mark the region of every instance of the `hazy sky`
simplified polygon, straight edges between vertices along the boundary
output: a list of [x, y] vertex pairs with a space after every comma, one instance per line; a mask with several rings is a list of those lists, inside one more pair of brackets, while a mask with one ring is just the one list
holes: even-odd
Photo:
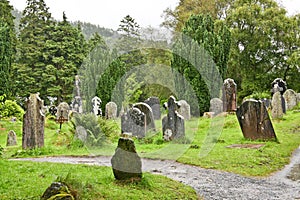
[[[78, 20], [95, 24], [108, 28], [117, 29], [120, 22], [122, 18], [129, 14], [129, 15], [133, 17], [140, 26], [145, 27], [150, 25], [154, 27], [158, 27], [164, 19], [161, 16], [164, 10], [168, 7], [175, 8], [179, 1], [180, 0], [83, 0], [45, 0], [46, 4], [50, 9], [50, 11], [55, 19], [61, 20], [63, 11], [65, 11], [67, 16], [70, 21], [74, 21]], [[300, 11], [300, 0], [281, 0], [282, 4], [288, 9], [291, 14], [293, 14]], [[26, 4], [26, 0], [9, 0], [14, 7], [21, 11], [25, 8]]]

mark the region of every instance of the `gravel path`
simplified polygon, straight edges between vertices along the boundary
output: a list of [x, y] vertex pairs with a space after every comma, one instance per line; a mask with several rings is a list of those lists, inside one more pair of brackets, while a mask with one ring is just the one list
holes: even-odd
[[[223, 172], [215, 170], [211, 170], [183, 164], [168, 160], [159, 160], [143, 159], [143, 171], [151, 172], [151, 173], [164, 175], [170, 178], [181, 182], [194, 188], [198, 194], [204, 197], [204, 199], [211, 200], [259, 200], [291, 200], [300, 199], [300, 181], [292, 181], [287, 178], [287, 176], [290, 172], [293, 166], [300, 164], [300, 148], [295, 151], [290, 163], [281, 171], [276, 173], [270, 177], [262, 179], [244, 177], [233, 173]], [[111, 157], [46, 157], [44, 158], [31, 158], [13, 159], [16, 160], [22, 160], [42, 162], [70, 163], [71, 164], [84, 164], [106, 166], [111, 166], [110, 161]]]

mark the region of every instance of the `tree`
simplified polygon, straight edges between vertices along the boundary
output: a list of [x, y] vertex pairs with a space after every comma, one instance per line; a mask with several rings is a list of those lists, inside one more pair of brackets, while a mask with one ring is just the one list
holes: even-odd
[[238, 85], [239, 93], [238, 93], [240, 102], [244, 97], [256, 92], [268, 92], [270, 89], [270, 84], [275, 78], [280, 77], [286, 80], [291, 69], [290, 65], [287, 61], [292, 52], [292, 48], [295, 46], [297, 38], [299, 38], [299, 26], [296, 26], [295, 20], [293, 18], [286, 15], [286, 11], [282, 8], [280, 8], [276, 2], [272, 0], [260, 0], [256, 1], [240, 0], [236, 0], [228, 12], [226, 20], [227, 25], [230, 27], [233, 38], [229, 64], [228, 76], [235, 79]]
[[[175, 83], [179, 83], [176, 86], [176, 90], [181, 97], [185, 97], [192, 107], [192, 115], [198, 115], [196, 107], [198, 105], [201, 113], [208, 111], [210, 98], [218, 97], [220, 88], [215, 89], [214, 84], [220, 84], [218, 83], [214, 83], [216, 73], [220, 75], [220, 79], [224, 78], [227, 67], [227, 63], [229, 58], [229, 53], [231, 41], [231, 36], [227, 27], [222, 23], [216, 22], [208, 15], [192, 15], [184, 26], [182, 33], [183, 33], [182, 40], [184, 44], [177, 47], [175, 47], [177, 52], [173, 53], [173, 59], [171, 65], [172, 68], [178, 72]], [[195, 65], [194, 67], [191, 61], [199, 61], [202, 63], [195, 63], [201, 65], [202, 71], [197, 70]], [[196, 100], [190, 93], [189, 84], [192, 88], [197, 98]], [[217, 66], [218, 73], [213, 71], [216, 68], [213, 66]], [[193, 42], [201, 49], [196, 51], [196, 46]], [[188, 58], [181, 57], [184, 53]], [[210, 94], [209, 90], [215, 92], [214, 94]], [[206, 85], [207, 81], [211, 81], [209, 85]], [[179, 56], [178, 52], [181, 52]]]
[[178, 5], [173, 11], [169, 8], [165, 9], [163, 15], [165, 19], [165, 20], [162, 24], [162, 26], [175, 30], [176, 32], [180, 32], [191, 15], [206, 14], [211, 16], [214, 20], [223, 18], [226, 16], [226, 12], [233, 0], [180, 0]]
[[46, 41], [50, 40], [50, 35], [53, 30], [54, 26], [54, 22], [48, 10], [49, 10], [44, 1], [45, 0], [27, 0], [27, 5], [23, 12], [23, 16], [20, 22], [20, 32], [19, 37], [18, 48], [17, 65], [14, 71], [16, 79], [15, 83], [18, 89], [17, 95], [21, 97], [27, 97], [31, 93], [36, 93], [40, 91], [41, 97], [45, 99], [46, 92], [44, 83], [43, 74], [46, 69], [46, 60], [44, 52]]
[[12, 64], [14, 61], [16, 49], [16, 36], [14, 26], [14, 18], [11, 13], [13, 9], [14, 8], [8, 4], [10, 3], [6, 0], [1, 0], [0, 3], [0, 78], [1, 76], [0, 83], [1, 86], [0, 91], [0, 96], [6, 94], [7, 98], [11, 98], [12, 96], [13, 85], [12, 76]]
[[44, 72], [42, 73], [43, 83], [42, 87], [48, 96], [57, 97], [58, 104], [63, 101], [67, 102], [71, 102], [74, 86], [75, 76], [83, 61], [86, 55], [87, 49], [86, 42], [81, 32], [80, 27], [77, 28], [72, 26], [67, 20], [65, 13], [63, 13], [63, 20], [55, 25], [53, 30], [49, 35], [50, 39], [46, 41], [44, 51], [45, 64], [46, 64]]

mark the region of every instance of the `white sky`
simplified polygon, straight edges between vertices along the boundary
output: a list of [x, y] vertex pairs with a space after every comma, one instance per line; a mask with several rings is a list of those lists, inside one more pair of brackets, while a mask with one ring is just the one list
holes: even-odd
[[[158, 27], [162, 23], [163, 19], [161, 16], [164, 10], [168, 7], [175, 8], [179, 1], [180, 0], [83, 0], [44, 0], [49, 8], [52, 15], [55, 19], [61, 20], [63, 11], [64, 11], [70, 21], [75, 21], [79, 20], [84, 22], [88, 22], [116, 30], [121, 20], [128, 14], [135, 19], [138, 24], [143, 27], [146, 27], [150, 25], [153, 27]], [[290, 14], [300, 13], [300, 0], [278, 0], [286, 7]], [[14, 7], [21, 11], [26, 7], [26, 0], [9, 0]]]

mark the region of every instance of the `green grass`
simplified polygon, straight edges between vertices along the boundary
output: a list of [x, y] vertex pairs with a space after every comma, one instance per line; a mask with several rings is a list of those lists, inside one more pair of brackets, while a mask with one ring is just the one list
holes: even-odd
[[49, 186], [60, 177], [67, 182], [76, 193], [78, 193], [79, 197], [84, 200], [89, 199], [136, 199], [199, 199], [192, 188], [162, 176], [146, 173], [145, 172], [141, 181], [132, 181], [127, 182], [115, 180], [111, 168], [107, 167], [102, 167], [83, 165], [77, 165], [50, 163], [21, 162], [2, 160], [0, 158], [0, 200], [31, 199], [39, 199], [48, 186]]
[[[136, 148], [139, 154], [143, 157], [165, 159], [173, 159], [183, 163], [200, 166], [200, 167], [232, 172], [248, 176], [267, 176], [283, 168], [288, 163], [292, 153], [300, 144], [300, 112], [289, 111], [282, 120], [273, 120], [273, 125], [279, 142], [272, 141], [268, 142], [258, 141], [251, 141], [244, 138], [235, 115], [227, 115], [226, 118], [221, 118], [214, 121], [215, 127], [210, 130], [209, 127], [213, 124], [211, 119], [201, 118], [195, 118], [185, 122], [186, 134], [186, 141], [162, 142], [161, 121], [156, 121], [157, 133], [148, 135], [145, 139], [135, 139]], [[17, 132], [19, 144], [17, 147], [13, 147], [5, 148], [3, 157], [8, 158], [14, 155], [22, 157], [49, 155], [112, 155], [116, 147], [116, 142], [108, 144], [100, 148], [83, 147], [79, 148], [76, 144], [72, 143], [72, 135], [70, 131], [71, 124], [64, 124], [61, 133], [56, 133], [59, 125], [47, 119], [45, 133], [45, 148], [38, 150], [22, 152], [21, 147], [21, 123], [12, 124], [12, 122], [4, 121], [0, 121], [0, 146], [5, 147], [7, 133], [11, 128]], [[238, 148], [226, 148], [234, 144], [264, 144], [264, 146], [258, 149]], [[204, 144], [211, 144], [212, 148], [207, 151], [207, 155], [203, 157], [203, 149]], [[215, 134], [216, 130], [222, 130], [221, 136], [217, 135], [207, 140], [208, 133]], [[181, 144], [187, 141], [191, 141], [191, 144]], [[224, 119], [224, 127], [222, 124]]]

